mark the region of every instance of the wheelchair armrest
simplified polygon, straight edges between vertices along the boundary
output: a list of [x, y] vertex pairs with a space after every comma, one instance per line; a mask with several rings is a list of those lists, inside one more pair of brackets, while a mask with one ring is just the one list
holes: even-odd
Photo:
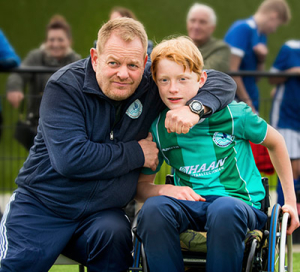
[[170, 174], [169, 173], [166, 177], [166, 179], [165, 184], [169, 184], [174, 185], [174, 176]]
[[133, 242], [133, 244], [136, 238], [137, 238], [139, 242], [140, 241], [141, 243], [141, 239], [137, 234], [137, 219], [140, 211], [139, 209], [135, 216], [131, 226], [131, 230]]
[[267, 214], [268, 213], [268, 209], [270, 206], [269, 191], [269, 187], [268, 178], [264, 177], [263, 176], [261, 180], [263, 185], [263, 186], [265, 190], [265, 196], [263, 200], [261, 202], [261, 211], [262, 211]]

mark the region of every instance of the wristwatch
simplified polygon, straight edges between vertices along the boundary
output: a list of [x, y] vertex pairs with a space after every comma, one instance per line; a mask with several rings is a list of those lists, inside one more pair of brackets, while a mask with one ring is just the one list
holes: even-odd
[[192, 100], [192, 101], [188, 103], [188, 105], [190, 109], [193, 113], [198, 114], [200, 118], [201, 119], [204, 114], [204, 108], [203, 104], [199, 101], [195, 100]]

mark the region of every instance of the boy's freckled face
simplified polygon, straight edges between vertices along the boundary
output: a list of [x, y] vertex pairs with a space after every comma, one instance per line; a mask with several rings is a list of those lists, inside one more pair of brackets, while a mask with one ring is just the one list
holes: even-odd
[[159, 89], [160, 96], [162, 100], [169, 109], [175, 109], [183, 106], [192, 98], [197, 94], [200, 87], [202, 87], [206, 79], [201, 78], [199, 81], [198, 75], [187, 68], [185, 71], [183, 65], [180, 65], [173, 61], [167, 59], [163, 59], [158, 62], [156, 75], [157, 81], [157, 85]]

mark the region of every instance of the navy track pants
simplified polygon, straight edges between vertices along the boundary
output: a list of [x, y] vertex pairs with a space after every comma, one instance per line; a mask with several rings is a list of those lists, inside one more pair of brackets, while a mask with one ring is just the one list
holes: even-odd
[[240, 272], [244, 253], [244, 240], [248, 229], [261, 229], [267, 220], [267, 216], [259, 210], [251, 207], [242, 201], [232, 197], [204, 196], [207, 202], [200, 202], [181, 200], [165, 196], [150, 197], [143, 206], [139, 214], [137, 232], [143, 242], [150, 272], [184, 272], [183, 260], [180, 245], [179, 234], [188, 229], [192, 229], [198, 231], [207, 231], [207, 261], [206, 270], [210, 272]]
[[100, 271], [126, 271], [128, 267], [132, 264], [132, 257], [131, 255], [132, 245], [130, 224], [122, 209], [112, 209], [104, 210], [92, 215], [76, 220], [72, 220], [60, 217], [51, 211], [32, 196], [18, 192], [12, 195], [11, 200], [7, 206], [2, 219], [0, 228], [0, 271], [12, 271], [17, 272], [22, 271], [39, 272], [48, 271], [55, 261], [59, 254], [63, 252], [66, 256], [71, 257], [76, 260], [87, 266], [89, 272]]

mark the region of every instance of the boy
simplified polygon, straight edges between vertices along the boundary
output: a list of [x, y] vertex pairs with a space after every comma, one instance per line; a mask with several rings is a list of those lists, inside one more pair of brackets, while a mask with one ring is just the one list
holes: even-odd
[[[248, 229], [262, 228], [268, 217], [260, 210], [260, 203], [265, 194], [261, 181], [261, 176], [255, 165], [249, 142], [261, 143], [268, 148], [273, 163], [282, 183], [286, 201], [283, 210], [291, 214], [291, 224], [288, 230], [289, 235], [300, 224], [296, 215], [296, 204], [291, 167], [284, 141], [280, 134], [259, 117], [252, 112], [251, 108], [244, 103], [233, 102], [209, 118], [202, 119], [186, 134], [169, 133], [165, 128], [164, 122], [168, 110], [163, 111], [153, 123], [150, 131], [159, 149], [159, 165], [154, 172], [145, 168], [139, 179], [136, 200], [145, 201], [138, 218], [138, 234], [143, 241], [150, 271], [184, 271], [179, 239], [179, 234], [188, 229], [207, 232], [207, 271], [213, 272], [230, 271], [241, 271], [245, 237]], [[156, 46], [151, 54], [152, 64], [152, 75], [158, 87], [161, 98], [169, 109], [175, 109], [187, 103], [204, 84], [207, 78], [206, 72], [202, 71], [203, 63], [201, 53], [189, 38], [179, 37], [162, 42]], [[164, 160], [175, 169], [174, 177], [175, 185], [153, 185], [155, 175]], [[202, 104], [194, 108], [191, 102], [192, 111], [202, 111]]]

